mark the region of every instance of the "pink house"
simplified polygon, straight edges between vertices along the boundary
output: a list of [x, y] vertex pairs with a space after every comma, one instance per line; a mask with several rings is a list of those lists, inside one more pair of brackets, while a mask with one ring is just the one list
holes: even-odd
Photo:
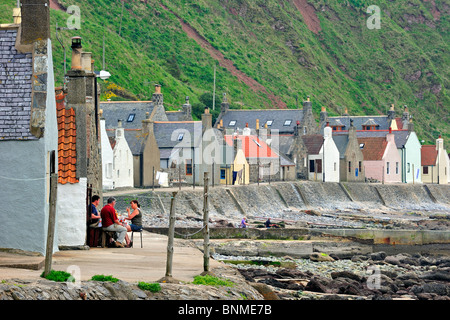
[[394, 136], [391, 131], [384, 137], [357, 138], [364, 157], [364, 163], [365, 177], [368, 179], [373, 179], [380, 182], [391, 183], [401, 183], [401, 158], [396, 146]]

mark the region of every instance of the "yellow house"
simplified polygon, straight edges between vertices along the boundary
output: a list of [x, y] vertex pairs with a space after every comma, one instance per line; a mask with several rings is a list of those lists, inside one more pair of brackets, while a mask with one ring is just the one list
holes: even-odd
[[231, 162], [223, 161], [227, 164], [221, 166], [220, 171], [220, 183], [226, 185], [244, 185], [249, 184], [250, 178], [250, 172], [249, 165], [244, 152], [242, 149], [242, 141], [239, 139], [235, 139], [234, 142], [233, 147], [226, 145], [224, 149], [227, 156], [232, 156]]

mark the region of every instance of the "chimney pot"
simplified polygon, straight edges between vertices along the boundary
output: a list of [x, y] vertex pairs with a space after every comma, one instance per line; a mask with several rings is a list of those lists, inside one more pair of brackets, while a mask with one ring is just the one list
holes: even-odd
[[82, 50], [81, 37], [77, 36], [72, 38], [72, 46], [71, 44], [72, 52], [72, 64], [71, 69], [74, 70], [81, 70], [82, 68]]
[[392, 131], [392, 127], [389, 127], [389, 132], [391, 135]]

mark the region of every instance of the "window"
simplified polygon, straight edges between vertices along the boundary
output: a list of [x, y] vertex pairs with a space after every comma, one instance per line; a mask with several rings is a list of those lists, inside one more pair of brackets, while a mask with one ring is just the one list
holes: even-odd
[[386, 173], [389, 174], [389, 167], [390, 163], [388, 162], [387, 161], [386, 169], [387, 169]]
[[362, 161], [359, 161], [359, 172], [362, 172]]
[[220, 172], [220, 179], [224, 180], [226, 177], [226, 171], [225, 169], [221, 169]]
[[334, 171], [338, 170], [337, 169], [337, 165], [335, 161], [334, 163]]
[[429, 174], [429, 167], [428, 166], [424, 166], [423, 169], [423, 174]]
[[349, 161], [348, 164], [348, 172], [351, 173], [351, 161]]
[[186, 175], [192, 175], [192, 161], [191, 159], [187, 159], [186, 162]]
[[400, 173], [399, 172], [399, 164], [400, 163], [396, 162], [396, 174]]
[[267, 126], [272, 126], [273, 122], [273, 120], [269, 120], [266, 122]]
[[236, 124], [236, 120], [232, 120], [229, 122], [229, 126], [235, 126]]
[[183, 137], [184, 137], [184, 133], [180, 133], [178, 136], [178, 141], [182, 141]]
[[284, 125], [285, 126], [290, 126], [292, 122], [292, 120], [285, 120]]
[[410, 173], [410, 163], [407, 163], [407, 172]]
[[360, 145], [360, 149], [363, 149], [365, 145], [365, 143], [360, 143], [359, 147]]
[[133, 122], [134, 118], [135, 120], [135, 115], [133, 112], [131, 115], [130, 113], [127, 119], [127, 122]]

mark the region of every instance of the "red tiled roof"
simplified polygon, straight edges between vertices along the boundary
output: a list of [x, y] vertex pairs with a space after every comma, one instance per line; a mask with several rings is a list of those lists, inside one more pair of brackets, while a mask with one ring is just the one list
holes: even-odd
[[422, 166], [431, 166], [436, 165], [436, 161], [438, 152], [437, 153], [436, 146], [434, 145], [422, 145], [421, 152], [421, 162]]
[[321, 148], [323, 144], [324, 138], [323, 136], [318, 134], [313, 134], [315, 135], [306, 135], [302, 136], [302, 139], [308, 151], [308, 154], [319, 154]]
[[361, 150], [362, 151], [364, 160], [372, 161], [377, 160], [382, 160], [386, 147], [388, 143], [385, 137], [371, 137], [367, 138], [358, 138], [358, 142], [361, 144], [365, 144]]
[[[278, 154], [273, 151], [266, 143], [254, 135], [237, 135], [236, 137], [242, 141], [242, 149], [244, 152], [246, 158], [279, 158]], [[225, 135], [224, 137], [227, 144], [233, 147], [233, 137], [235, 136], [229, 135]]]
[[76, 177], [76, 134], [75, 113], [74, 108], [66, 109], [64, 99], [65, 95], [62, 91], [57, 89], [56, 96], [57, 113], [58, 133], [58, 182], [62, 184], [71, 183], [76, 183], [79, 181]]

